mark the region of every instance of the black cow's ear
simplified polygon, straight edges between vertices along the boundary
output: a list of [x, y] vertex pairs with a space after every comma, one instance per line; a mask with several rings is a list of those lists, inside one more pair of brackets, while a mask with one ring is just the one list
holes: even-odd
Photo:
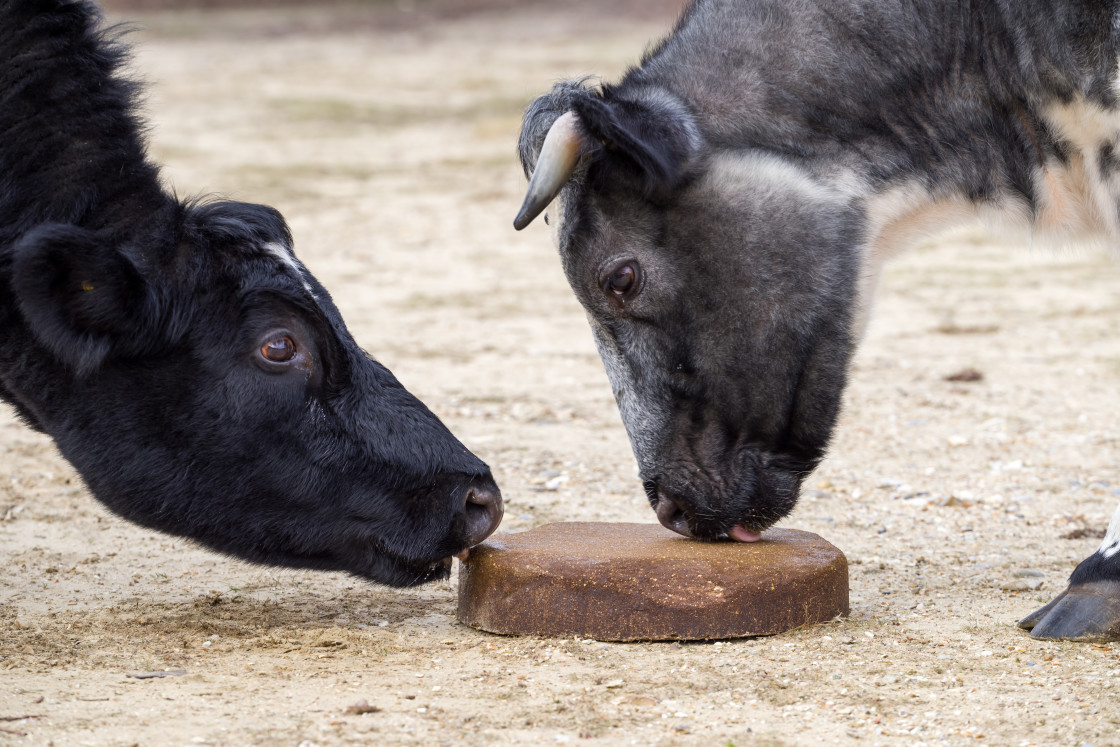
[[606, 158], [620, 158], [637, 167], [642, 177], [644, 189], [648, 195], [675, 189], [683, 180], [701, 145], [701, 139], [693, 117], [683, 104], [663, 92], [635, 100], [617, 99], [608, 88], [599, 96], [572, 97], [571, 108], [578, 115], [582, 128], [591, 138], [600, 142], [604, 148]]
[[13, 251], [13, 285], [19, 308], [36, 338], [62, 361], [81, 375], [97, 368], [116, 347], [135, 347], [142, 325], [148, 293], [144, 279], [135, 266], [116, 246], [94, 232], [70, 225], [48, 224], [32, 230], [19, 241]]

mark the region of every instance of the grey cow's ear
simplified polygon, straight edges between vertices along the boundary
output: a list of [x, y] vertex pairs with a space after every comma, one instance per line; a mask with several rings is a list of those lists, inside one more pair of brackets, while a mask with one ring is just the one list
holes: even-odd
[[30, 231], [16, 245], [13, 252], [13, 285], [19, 308], [35, 337], [59, 359], [80, 374], [86, 374], [97, 368], [115, 348], [134, 348], [141, 343], [143, 321], [151, 316], [149, 289], [140, 272], [118, 248], [96, 233], [72, 225], [46, 224]]
[[701, 138], [691, 113], [675, 98], [662, 91], [648, 91], [638, 99], [617, 99], [608, 87], [600, 96], [573, 97], [571, 108], [578, 117], [583, 130], [590, 138], [603, 144], [603, 159], [620, 161], [637, 169], [646, 196], [670, 191], [680, 186], [701, 146]]
[[615, 97], [610, 88], [595, 90], [586, 88], [584, 79], [558, 84], [552, 92], [535, 100], [526, 111], [519, 143], [522, 164], [531, 183], [514, 225], [519, 231], [534, 219], [580, 169], [587, 155], [598, 174], [629, 174], [637, 178], [637, 188], [647, 197], [666, 195], [682, 183], [701, 148], [702, 140], [691, 112], [676, 98], [664, 90], [647, 89], [632, 93], [625, 99]]

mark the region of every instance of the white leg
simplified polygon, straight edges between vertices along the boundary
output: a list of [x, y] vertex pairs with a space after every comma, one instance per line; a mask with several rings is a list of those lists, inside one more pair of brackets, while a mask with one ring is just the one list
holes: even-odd
[[1117, 509], [1112, 518], [1104, 539], [1100, 547], [1097, 552], [1105, 558], [1110, 558], [1120, 552], [1120, 504]]

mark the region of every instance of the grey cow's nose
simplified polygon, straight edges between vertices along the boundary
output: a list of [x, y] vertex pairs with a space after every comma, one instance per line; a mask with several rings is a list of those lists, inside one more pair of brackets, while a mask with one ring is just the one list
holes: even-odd
[[483, 541], [497, 529], [504, 515], [503, 499], [497, 487], [491, 483], [490, 485], [476, 485], [468, 489], [464, 509], [468, 547], [472, 547]]
[[667, 528], [686, 537], [692, 537], [693, 535], [688, 525], [687, 517], [678, 504], [670, 496], [658, 490], [655, 512], [660, 523]]

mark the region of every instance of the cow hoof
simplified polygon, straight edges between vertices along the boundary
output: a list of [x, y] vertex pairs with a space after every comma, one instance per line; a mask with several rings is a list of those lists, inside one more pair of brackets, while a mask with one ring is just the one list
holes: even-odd
[[1019, 621], [1018, 626], [1030, 631], [1032, 637], [1040, 639], [1058, 639], [1084, 641], [1120, 641], [1120, 581], [1097, 581], [1072, 585], [1048, 604]]

